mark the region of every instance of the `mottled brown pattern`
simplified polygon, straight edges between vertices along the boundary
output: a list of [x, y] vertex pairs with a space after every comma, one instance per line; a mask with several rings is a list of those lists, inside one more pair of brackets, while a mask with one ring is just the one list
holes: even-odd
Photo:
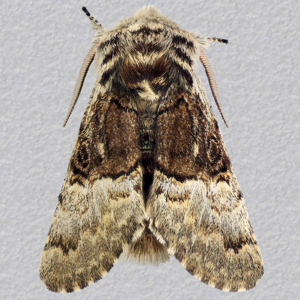
[[90, 100], [82, 121], [77, 139], [41, 260], [40, 275], [47, 288], [55, 292], [71, 292], [82, 289], [105, 276], [123, 252], [126, 258], [157, 264], [166, 261], [172, 253], [189, 272], [205, 283], [217, 288], [229, 291], [245, 290], [255, 286], [263, 274], [261, 253], [251, 226], [242, 193], [236, 179], [217, 123], [195, 70], [196, 62], [202, 50], [212, 40], [182, 30], [178, 25], [163, 16], [153, 6], [143, 9], [131, 18], [124, 20], [112, 30], [106, 30], [90, 16], [96, 29], [95, 44], [89, 53], [95, 60], [98, 77]]

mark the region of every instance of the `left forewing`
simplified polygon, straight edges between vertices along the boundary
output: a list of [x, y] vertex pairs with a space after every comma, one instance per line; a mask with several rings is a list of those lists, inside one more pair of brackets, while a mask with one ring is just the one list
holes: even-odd
[[95, 89], [81, 125], [79, 134], [69, 166], [67, 175], [61, 193], [43, 253], [40, 268], [40, 274], [41, 278], [49, 289], [56, 292], [70, 292], [81, 289], [90, 284], [104, 277], [114, 264], [126, 246], [131, 243], [134, 238], [138, 238], [144, 228], [143, 221], [145, 217], [144, 203], [142, 195], [142, 172], [139, 162], [140, 156], [138, 127], [136, 113], [128, 108], [124, 108], [120, 103], [123, 98], [112, 95], [102, 94], [98, 85]]

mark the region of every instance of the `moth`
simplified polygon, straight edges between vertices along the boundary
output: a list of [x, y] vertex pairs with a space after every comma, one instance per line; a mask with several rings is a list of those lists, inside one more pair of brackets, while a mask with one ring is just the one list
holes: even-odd
[[253, 288], [264, 274], [260, 249], [250, 223], [244, 200], [229, 158], [216, 120], [196, 70], [199, 59], [204, 66], [215, 101], [226, 124], [219, 102], [219, 95], [213, 70], [204, 51], [213, 41], [227, 43], [227, 40], [206, 37], [186, 31], [164, 16], [153, 6], [144, 7], [131, 17], [122, 21], [111, 30], [106, 29], [83, 7], [95, 30], [94, 44], [83, 63], [77, 83], [66, 123], [79, 96], [89, 66], [95, 59], [95, 70], [98, 76], [80, 127], [77, 139], [42, 256], [40, 267], [40, 277], [49, 290], [56, 292], [71, 292], [81, 289], [103, 278], [121, 256], [143, 263], [159, 264], [168, 260], [170, 255], [174, 255], [188, 272], [210, 286], [226, 291], [240, 291]]

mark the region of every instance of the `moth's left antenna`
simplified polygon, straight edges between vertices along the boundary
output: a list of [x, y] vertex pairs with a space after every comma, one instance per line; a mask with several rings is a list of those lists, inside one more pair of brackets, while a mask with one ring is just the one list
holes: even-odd
[[[98, 45], [96, 43], [91, 49], [85, 59], [80, 70], [79, 77], [78, 77], [70, 107], [67, 116], [63, 125], [64, 128], [67, 123], [69, 118], [75, 106], [80, 94], [86, 75], [91, 64], [95, 56], [96, 50]], [[94, 26], [98, 28], [103, 26], [92, 16], [90, 14], [86, 7], [82, 7], [82, 9], [89, 18]]]
[[82, 9], [87, 16], [90, 20], [92, 22], [93, 26], [97, 27], [95, 28], [103, 27], [100, 22], [97, 21], [90, 13], [86, 7], [82, 7]]
[[[217, 85], [215, 74], [211, 64], [208, 58], [202, 49], [200, 49], [200, 59], [205, 69], [208, 79], [211, 90], [215, 101], [220, 113], [223, 120], [226, 126], [229, 127], [224, 115], [220, 102], [220, 98]], [[229, 40], [217, 38], [208, 38], [208, 40], [227, 44]]]

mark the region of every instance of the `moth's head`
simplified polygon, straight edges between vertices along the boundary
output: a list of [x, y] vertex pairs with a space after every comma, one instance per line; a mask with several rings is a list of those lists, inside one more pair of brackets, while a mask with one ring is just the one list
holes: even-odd
[[126, 18], [120, 22], [110, 30], [106, 28], [92, 16], [89, 12], [85, 6], [82, 9], [91, 21], [93, 29], [96, 31], [93, 39], [93, 43], [97, 43], [106, 33], [111, 33], [115, 31], [125, 30], [129, 28], [133, 31], [135, 27], [138, 28], [144, 25], [147, 26], [151, 23], [155, 25], [155, 23], [162, 25], [166, 28], [169, 28], [174, 31], [183, 31], [187, 34], [190, 34], [194, 40], [198, 42], [199, 47], [204, 48], [204, 49], [208, 48], [212, 40], [210, 40], [197, 33], [189, 32], [184, 30], [178, 25], [170, 19], [166, 17], [154, 6], [149, 5], [141, 8], [131, 17]]
[[114, 31], [124, 30], [128, 29], [133, 30], [136, 28], [144, 26], [148, 26], [150, 23], [154, 28], [156, 24], [165, 26], [166, 28], [170, 28], [180, 30], [180, 27], [175, 23], [171, 20], [163, 15], [156, 7], [150, 5], [148, 6], [144, 6], [136, 12], [133, 16], [126, 18], [118, 23], [116, 26], [114, 26], [112, 30]]

